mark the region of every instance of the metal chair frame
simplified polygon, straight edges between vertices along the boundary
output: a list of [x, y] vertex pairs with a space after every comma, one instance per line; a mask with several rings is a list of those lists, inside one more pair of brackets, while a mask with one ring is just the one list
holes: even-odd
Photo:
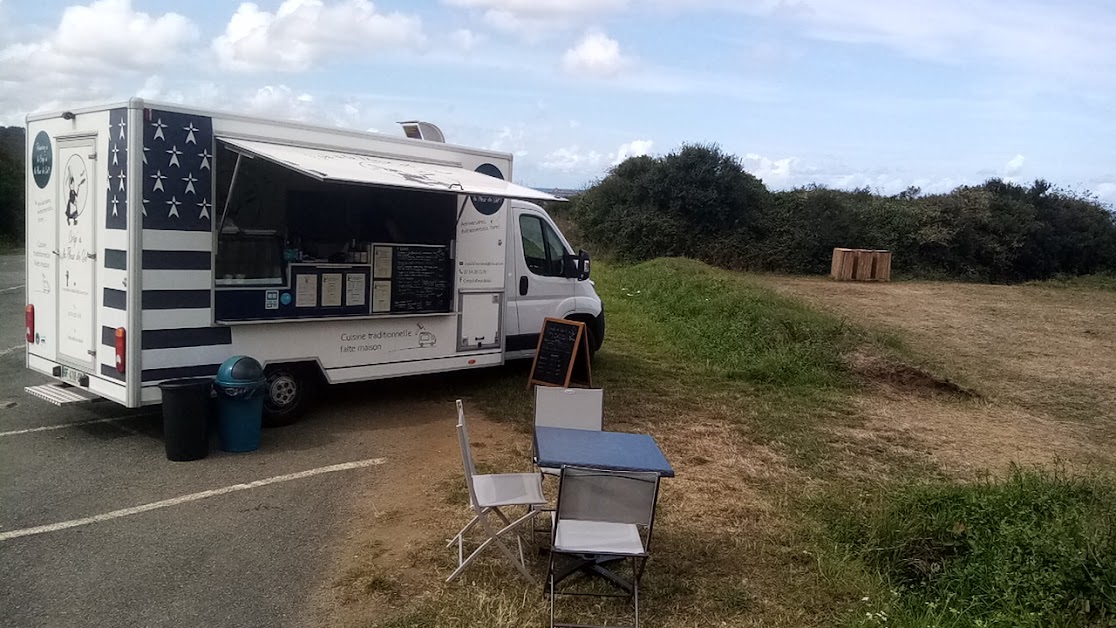
[[[582, 624], [554, 623], [556, 595], [571, 595], [609, 597], [625, 597], [632, 600], [634, 611], [634, 628], [639, 627], [639, 585], [649, 558], [661, 478], [657, 473], [639, 472], [620, 472], [570, 467], [564, 467], [560, 477], [558, 503], [552, 515], [551, 548], [545, 593], [550, 595], [550, 624], [552, 628], [597, 628]], [[646, 521], [632, 521], [627, 517], [618, 523], [627, 523], [644, 528], [645, 532], [640, 538], [643, 551], [636, 553], [616, 553], [587, 554], [576, 552], [568, 552], [556, 549], [559, 523], [563, 520], [564, 508], [563, 497], [569, 498], [570, 486], [577, 476], [611, 478], [618, 482], [642, 481], [655, 483]], [[567, 578], [579, 572], [601, 577], [623, 593], [601, 593], [574, 591], [559, 591], [557, 585]], [[632, 580], [625, 580], [603, 565], [626, 559], [632, 560]], [[574, 562], [560, 570], [556, 570], [556, 559], [558, 555], [574, 557]], [[580, 518], [584, 515], [574, 513], [574, 518]]]
[[[475, 516], [447, 544], [447, 548], [456, 543], [458, 547], [458, 567], [447, 577], [447, 582], [454, 580], [487, 548], [493, 545], [515, 565], [520, 575], [531, 584], [535, 582], [526, 566], [522, 549], [522, 542], [518, 534], [519, 528], [536, 517], [540, 511], [535, 507], [546, 503], [542, 495], [540, 474], [511, 474], [477, 475], [473, 461], [461, 399], [457, 401], [458, 422], [457, 427], [470, 504]], [[508, 479], [504, 484], [513, 486], [518, 483], [529, 484], [530, 478], [535, 480], [534, 491], [527, 491], [513, 499], [486, 503], [482, 503], [478, 498], [476, 485], [478, 480], [489, 481], [494, 485]], [[464, 536], [479, 525], [487, 537], [467, 558], [464, 554]], [[513, 521], [500, 509], [508, 506], [528, 506], [526, 514]], [[518, 552], [514, 554], [505, 543], [503, 538], [514, 533]], [[491, 516], [499, 520], [499, 524], [490, 521]]]

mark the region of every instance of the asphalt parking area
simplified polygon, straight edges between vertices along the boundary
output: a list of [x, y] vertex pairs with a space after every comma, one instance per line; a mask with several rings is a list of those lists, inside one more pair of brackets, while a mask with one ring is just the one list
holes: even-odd
[[[259, 451], [241, 454], [219, 452], [214, 441], [209, 458], [184, 463], [165, 460], [158, 410], [129, 411], [107, 402], [57, 408], [23, 393], [23, 388], [46, 380], [24, 368], [22, 345], [22, 290], [0, 291], [0, 574], [0, 625], [17, 627], [306, 626], [314, 590], [327, 576], [338, 542], [361, 511], [355, 496], [375, 495], [395, 447], [414, 438], [414, 429], [443, 420], [453, 426], [452, 400], [393, 393], [390, 386], [363, 385], [327, 389], [326, 399], [299, 424], [265, 431]], [[0, 256], [0, 289], [17, 286], [22, 277], [22, 258]]]
[[[259, 451], [239, 454], [220, 452], [214, 438], [207, 459], [173, 463], [165, 457], [159, 408], [128, 410], [109, 402], [56, 407], [23, 393], [25, 388], [48, 380], [24, 368], [23, 256], [0, 256], [0, 627], [264, 627], [332, 625], [330, 587], [353, 541], [378, 522], [368, 514], [402, 499], [401, 485], [421, 483], [431, 455], [441, 464], [456, 460], [454, 397], [488, 372], [327, 387], [310, 413], [295, 425], [264, 431]], [[399, 539], [414, 530], [397, 521]]]

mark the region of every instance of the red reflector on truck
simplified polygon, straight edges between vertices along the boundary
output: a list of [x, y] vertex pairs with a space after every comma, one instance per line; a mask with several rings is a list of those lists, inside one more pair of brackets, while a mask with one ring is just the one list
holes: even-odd
[[28, 304], [25, 309], [25, 317], [26, 339], [27, 343], [34, 343], [35, 339], [35, 314], [34, 305]]
[[115, 331], [115, 362], [116, 370], [120, 373], [124, 373], [126, 366], [125, 360], [126, 350], [126, 333], [124, 328], [117, 328]]

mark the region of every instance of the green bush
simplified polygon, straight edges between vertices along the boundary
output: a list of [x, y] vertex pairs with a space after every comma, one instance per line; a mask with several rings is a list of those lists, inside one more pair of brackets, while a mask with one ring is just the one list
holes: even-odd
[[981, 185], [960, 187], [948, 194], [924, 195], [915, 187], [890, 197], [866, 190], [842, 191], [813, 186], [771, 193], [734, 158], [716, 147], [687, 145], [663, 157], [634, 157], [616, 166], [606, 177], [577, 198], [569, 212], [583, 236], [597, 247], [630, 262], [669, 256], [687, 256], [725, 267], [813, 274], [826, 274], [834, 247], [891, 249], [896, 273], [1000, 282], [1022, 281], [1116, 270], [1116, 216], [1094, 199], [1058, 189], [1039, 179], [1029, 187], [994, 179]]
[[[868, 563], [879, 569], [898, 594], [889, 607], [882, 610], [890, 626], [1116, 626], [1116, 496], [1108, 483], [1096, 478], [1072, 478], [1048, 472], [1016, 470], [1008, 479], [967, 485], [939, 484], [906, 487], [890, 497], [881, 510], [866, 517], [861, 540], [855, 544]], [[869, 613], [858, 624], [878, 623], [879, 616]]]

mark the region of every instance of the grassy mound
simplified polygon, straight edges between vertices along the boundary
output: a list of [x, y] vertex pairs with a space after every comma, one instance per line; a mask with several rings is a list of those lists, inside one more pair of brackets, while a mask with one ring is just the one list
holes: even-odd
[[663, 258], [632, 266], [602, 266], [597, 276], [606, 305], [610, 334], [621, 337], [607, 340], [606, 347], [637, 347], [646, 352], [669, 357], [680, 367], [701, 370], [703, 374], [760, 385], [796, 388], [843, 387], [850, 383], [849, 372], [840, 358], [863, 340], [861, 334], [837, 318], [776, 294], [773, 290], [735, 274], [684, 258]]
[[924, 626], [1116, 626], [1116, 495], [1109, 483], [1089, 478], [1072, 478], [1049, 472], [1016, 470], [1009, 478], [968, 485], [948, 484], [920, 485], [897, 489], [865, 523], [859, 545], [868, 564], [877, 568], [892, 587], [894, 597], [886, 608], [859, 616], [855, 625]]

